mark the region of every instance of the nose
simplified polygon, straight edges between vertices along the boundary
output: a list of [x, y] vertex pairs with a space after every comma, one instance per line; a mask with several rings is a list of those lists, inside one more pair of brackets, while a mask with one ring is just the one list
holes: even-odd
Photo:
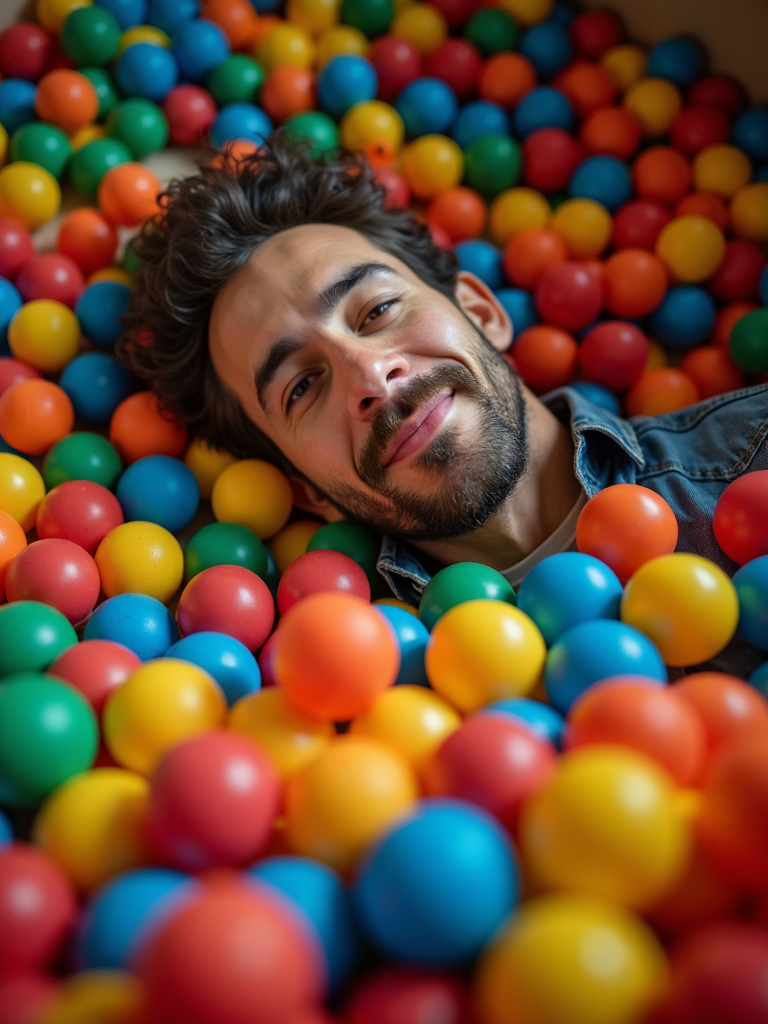
[[369, 420], [379, 407], [389, 401], [395, 388], [401, 386], [394, 381], [401, 381], [410, 374], [410, 363], [402, 353], [395, 351], [385, 352], [368, 348], [358, 339], [344, 353], [339, 381], [344, 388], [349, 412], [353, 418], [363, 421]]

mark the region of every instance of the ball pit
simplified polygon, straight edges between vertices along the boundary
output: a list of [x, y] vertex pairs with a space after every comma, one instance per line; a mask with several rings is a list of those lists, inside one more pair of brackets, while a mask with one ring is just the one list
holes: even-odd
[[746, 679], [695, 668], [735, 641], [768, 655], [768, 471], [723, 470], [708, 545], [730, 559], [733, 581], [710, 560], [678, 548], [678, 525], [669, 504], [647, 487], [618, 483], [590, 497], [578, 518], [576, 549], [542, 559], [514, 589], [494, 568], [466, 561], [435, 571], [418, 607], [391, 597], [378, 570], [379, 536], [353, 522], [321, 523], [299, 511], [288, 476], [260, 458], [239, 458], [192, 437], [112, 355], [137, 276], [130, 234], [159, 213], [167, 147], [234, 144], [228, 158], [251, 151], [279, 125], [318, 157], [340, 145], [365, 151], [393, 208], [411, 208], [510, 313], [515, 337], [506, 356], [535, 394], [568, 384], [608, 412], [651, 417], [763, 382], [768, 371], [768, 119], [732, 78], [706, 74], [704, 50], [684, 35], [635, 46], [613, 13], [539, 0], [395, 2], [389, 0], [41, 0], [0, 32], [0, 804], [0, 926], [0, 1012], [15, 1021], [219, 1024], [415, 1024], [438, 1005], [457, 1020], [582, 1024], [599, 1010], [601, 1023], [759, 1020], [765, 1012], [767, 662]]

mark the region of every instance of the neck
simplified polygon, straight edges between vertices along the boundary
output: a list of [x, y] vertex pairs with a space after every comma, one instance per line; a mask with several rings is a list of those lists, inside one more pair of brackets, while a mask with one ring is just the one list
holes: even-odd
[[574, 449], [570, 431], [536, 398], [524, 387], [527, 411], [530, 454], [526, 471], [516, 487], [492, 518], [482, 528], [448, 541], [423, 542], [413, 545], [445, 565], [466, 561], [480, 562], [500, 571], [506, 570], [529, 554], [552, 534], [567, 516], [580, 496], [582, 488], [574, 473]]

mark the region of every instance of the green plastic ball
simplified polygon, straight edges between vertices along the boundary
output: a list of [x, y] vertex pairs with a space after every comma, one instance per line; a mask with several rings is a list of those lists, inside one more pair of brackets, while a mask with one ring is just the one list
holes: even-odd
[[522, 161], [520, 148], [516, 141], [509, 136], [501, 134], [489, 134], [476, 139], [468, 149], [465, 156], [465, 182], [478, 191], [487, 195], [495, 195], [509, 188], [516, 183], [521, 172]]
[[265, 71], [257, 61], [243, 54], [234, 53], [214, 69], [208, 77], [206, 87], [220, 106], [235, 102], [245, 102], [258, 103], [261, 90], [265, 77]]
[[100, 120], [107, 116], [119, 101], [119, 94], [111, 75], [105, 69], [97, 67], [79, 68], [79, 73], [90, 80], [95, 89], [99, 102], [99, 108], [96, 119]]
[[34, 120], [22, 126], [15, 131], [10, 140], [9, 151], [10, 161], [27, 161], [43, 167], [59, 180], [62, 176], [73, 151], [70, 141], [66, 134], [54, 125]]
[[185, 578], [187, 582], [202, 571], [213, 566], [228, 564], [243, 566], [263, 578], [266, 576], [268, 567], [267, 551], [259, 537], [247, 527], [234, 523], [216, 522], [203, 527], [190, 539], [185, 552]]
[[76, 189], [90, 198], [96, 198], [99, 183], [104, 175], [114, 167], [132, 161], [133, 157], [127, 146], [116, 139], [104, 138], [90, 142], [74, 153], [70, 161], [68, 171], [70, 180]]
[[138, 273], [140, 265], [140, 260], [132, 240], [125, 245], [122, 262], [123, 269], [135, 279]]
[[65, 650], [77, 643], [77, 636], [73, 627], [63, 614], [51, 606], [35, 601], [15, 601], [0, 607], [0, 677], [21, 672], [42, 672]]
[[76, 432], [66, 436], [51, 447], [44, 460], [42, 471], [47, 490], [71, 480], [86, 480], [94, 482], [111, 489], [115, 484], [122, 471], [122, 464], [117, 450], [105, 437], [89, 432]]
[[327, 115], [318, 111], [309, 111], [293, 115], [286, 120], [283, 127], [287, 136], [296, 142], [308, 144], [308, 152], [312, 159], [318, 159], [325, 155], [331, 155], [339, 146], [339, 133], [336, 123]]
[[395, 6], [393, 0], [343, 0], [341, 8], [341, 21], [358, 29], [370, 38], [386, 32], [394, 16]]
[[67, 55], [78, 65], [106, 65], [116, 57], [119, 47], [121, 31], [120, 24], [111, 12], [99, 6], [78, 7], [70, 12], [64, 20], [61, 33], [61, 44]]
[[517, 44], [519, 33], [518, 26], [511, 16], [502, 10], [488, 7], [477, 11], [470, 20], [465, 31], [465, 37], [478, 48], [483, 56], [487, 57], [498, 52], [513, 50]]
[[359, 525], [349, 522], [344, 521], [325, 524], [313, 535], [308, 544], [307, 551], [332, 550], [340, 552], [350, 557], [362, 567], [372, 586], [380, 579], [376, 566], [380, 550], [380, 540], [374, 533]]
[[729, 344], [731, 356], [739, 367], [749, 373], [768, 373], [768, 307], [761, 307], [750, 312], [737, 321], [731, 332]]
[[149, 100], [138, 98], [131, 98], [117, 104], [108, 115], [105, 124], [108, 136], [121, 142], [130, 150], [135, 160], [140, 161], [149, 155], [165, 148], [169, 135], [169, 127], [167, 117], [158, 105]]
[[96, 717], [88, 701], [73, 686], [38, 672], [25, 672], [4, 677], [0, 692], [0, 792], [17, 804], [37, 805], [54, 789], [69, 778], [91, 767], [98, 749], [99, 731]]
[[433, 577], [423, 592], [419, 607], [419, 617], [425, 627], [431, 631], [438, 620], [453, 607], [474, 600], [496, 600], [516, 605], [516, 593], [501, 573], [481, 563], [461, 562], [442, 569]]

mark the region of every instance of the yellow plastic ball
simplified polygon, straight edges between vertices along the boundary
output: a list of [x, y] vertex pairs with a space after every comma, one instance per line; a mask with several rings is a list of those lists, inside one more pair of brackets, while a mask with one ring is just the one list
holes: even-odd
[[77, 151], [92, 142], [106, 137], [106, 130], [104, 126], [99, 124], [87, 124], [78, 129], [75, 133], [70, 136], [70, 141], [73, 151]]
[[609, 212], [602, 204], [590, 199], [574, 198], [561, 203], [555, 210], [548, 226], [563, 238], [571, 258], [584, 259], [597, 257], [606, 249], [610, 241], [613, 221]]
[[647, 52], [639, 46], [628, 44], [620, 44], [605, 51], [600, 58], [600, 65], [611, 77], [622, 92], [644, 76], [647, 60]]
[[729, 199], [741, 188], [748, 183], [752, 175], [752, 169], [750, 161], [746, 154], [736, 146], [725, 144], [714, 144], [706, 147], [698, 152], [693, 161], [694, 186], [696, 190], [713, 193], [725, 199]]
[[115, 761], [126, 768], [147, 775], [151, 773], [165, 753], [186, 740], [216, 728], [224, 722], [227, 706], [223, 693], [213, 678], [197, 665], [172, 658], [161, 658], [146, 663], [134, 672], [108, 699], [103, 713], [103, 731], [105, 743]]
[[38, 507], [45, 496], [45, 486], [42, 475], [32, 463], [23, 457], [8, 452], [0, 452], [0, 509], [15, 519], [26, 533], [34, 528]]
[[49, 299], [35, 299], [24, 304], [14, 316], [8, 328], [8, 343], [14, 357], [29, 363], [45, 373], [54, 373], [63, 369], [77, 354], [81, 340], [81, 331], [79, 322], [73, 311], [61, 302]]
[[657, 647], [667, 665], [679, 667], [702, 663], [717, 655], [729, 642], [735, 633], [739, 615], [739, 603], [735, 588], [727, 575], [713, 562], [700, 556], [684, 553], [673, 553], [651, 559], [639, 568], [626, 584], [621, 603], [621, 619], [644, 633]]
[[205, 500], [210, 499], [214, 483], [223, 470], [237, 461], [235, 456], [229, 453], [213, 447], [202, 439], [195, 439], [189, 445], [184, 455], [184, 463], [192, 472], [196, 479], [200, 489], [200, 497]]
[[286, 11], [287, 19], [315, 36], [336, 24], [339, 19], [341, 0], [288, 0]]
[[58, 36], [67, 17], [73, 10], [92, 5], [92, 0], [37, 0], [35, 7], [35, 12], [39, 23], [50, 32]]
[[710, 277], [717, 269], [725, 254], [725, 239], [722, 232], [714, 222], [708, 218], [696, 215], [675, 217], [665, 225], [657, 239], [655, 249], [656, 254], [676, 281], [688, 283], [700, 282]]
[[278, 570], [282, 574], [297, 558], [306, 553], [308, 543], [317, 531], [321, 528], [322, 524], [315, 520], [299, 520], [287, 525], [275, 535], [269, 543], [269, 547], [274, 557]]
[[89, 892], [117, 874], [139, 867], [148, 861], [143, 834], [143, 826], [149, 789], [147, 780], [138, 774], [115, 768], [96, 768], [71, 778], [56, 789], [44, 802], [35, 819], [32, 840], [53, 858], [81, 891]]
[[500, 193], [491, 205], [489, 217], [489, 228], [493, 241], [500, 247], [504, 247], [508, 240], [523, 230], [530, 228], [542, 228], [548, 224], [552, 211], [549, 203], [542, 193], [527, 187], [515, 187]]
[[513, 606], [501, 601], [473, 600], [453, 607], [439, 619], [432, 631], [425, 658], [427, 676], [433, 688], [463, 713], [470, 713], [497, 699], [528, 695], [533, 688], [542, 672], [546, 655], [546, 648], [541, 633], [530, 618]]
[[4, 163], [8, 152], [8, 134], [5, 128], [0, 123], [0, 165]]
[[274, 536], [287, 522], [292, 506], [292, 494], [289, 480], [278, 468], [262, 460], [250, 459], [239, 461], [225, 468], [219, 475], [212, 488], [211, 502], [214, 515], [218, 521], [238, 523], [249, 528], [263, 540]]
[[117, 54], [117, 58], [129, 47], [138, 43], [146, 43], [170, 49], [171, 43], [170, 37], [163, 30], [151, 25], [136, 25], [127, 29], [121, 34]]
[[664, 950], [646, 923], [620, 907], [575, 895], [558, 895], [534, 899], [525, 903], [482, 954], [476, 975], [476, 993], [483, 1024], [634, 1024], [645, 1018], [645, 1013], [665, 990], [670, 977]]
[[369, 737], [379, 740], [402, 755], [418, 774], [441, 745], [443, 741], [461, 725], [461, 718], [452, 706], [427, 688], [416, 685], [399, 685], [386, 690], [367, 714], [353, 721], [350, 728], [350, 734]]
[[530, 26], [540, 23], [548, 18], [554, 5], [554, 0], [500, 0], [498, 6], [509, 14], [521, 25]]
[[653, 339], [649, 339], [648, 358], [645, 367], [645, 371], [648, 371], [669, 365], [669, 356], [666, 349], [657, 341]]
[[315, 42], [307, 30], [291, 23], [285, 22], [277, 25], [269, 31], [257, 49], [256, 57], [267, 72], [279, 66], [288, 65], [311, 68], [315, 62], [316, 52]]
[[675, 118], [682, 108], [683, 102], [680, 92], [675, 85], [665, 79], [657, 78], [643, 78], [630, 85], [623, 97], [623, 106], [635, 114], [641, 122], [643, 134], [646, 138], [657, 138], [666, 134], [669, 130]]
[[639, 753], [616, 746], [600, 745], [578, 749], [562, 756], [553, 779], [533, 796], [523, 808], [520, 824], [520, 851], [533, 885], [546, 889], [568, 890], [610, 900], [637, 911], [653, 907], [675, 884], [687, 866], [690, 842], [690, 827], [677, 810], [675, 789], [668, 775], [653, 761]]
[[347, 55], [365, 56], [370, 48], [370, 43], [367, 37], [357, 28], [347, 25], [335, 25], [321, 33], [317, 41], [317, 66], [320, 70], [325, 64], [336, 56]]
[[351, 151], [364, 150], [371, 146], [382, 145], [394, 153], [398, 152], [402, 145], [405, 133], [403, 121], [395, 108], [379, 99], [357, 103], [347, 111], [340, 123], [340, 138], [342, 146]]
[[448, 33], [448, 27], [443, 14], [430, 4], [418, 2], [407, 2], [397, 10], [389, 30], [390, 34], [408, 41], [414, 46], [422, 57], [427, 57], [444, 41]]
[[289, 846], [294, 852], [317, 859], [344, 873], [351, 872], [370, 845], [414, 808], [418, 795], [418, 787], [413, 770], [401, 756], [380, 742], [366, 737], [346, 735], [335, 738], [304, 770], [289, 781], [286, 793], [287, 838]]
[[102, 589], [107, 597], [128, 593], [140, 593], [155, 598], [165, 604], [169, 601], [181, 584], [184, 571], [184, 561], [182, 549], [173, 534], [157, 524], [141, 521], [132, 521], [116, 527], [107, 534], [97, 548], [95, 559], [100, 575]]
[[399, 608], [412, 614], [415, 618], [419, 619], [419, 615], [418, 608], [406, 602], [394, 597], [390, 597], [386, 598], [381, 598], [371, 602], [375, 605], [380, 606], [386, 606]]
[[422, 136], [406, 147], [402, 157], [402, 170], [411, 190], [416, 197], [423, 200], [433, 199], [459, 184], [464, 170], [464, 157], [461, 149], [454, 141], [446, 136], [435, 134]]
[[768, 183], [762, 182], [757, 182], [745, 186], [736, 193], [732, 199], [729, 208], [730, 220], [733, 233], [739, 237], [749, 240], [761, 245], [768, 244]]
[[271, 687], [245, 696], [236, 702], [229, 712], [228, 727], [256, 742], [270, 757], [284, 780], [288, 779], [304, 769], [324, 750], [335, 735], [335, 730], [331, 723], [311, 719], [294, 709], [280, 689]]
[[94, 271], [87, 279], [87, 285], [107, 281], [122, 284], [128, 287], [132, 287], [134, 283], [132, 276], [125, 270], [118, 266], [108, 266]]
[[0, 169], [0, 215], [13, 217], [20, 221], [32, 232], [52, 219], [59, 212], [62, 198], [59, 183], [53, 175], [40, 165], [24, 161], [15, 161]]
[[35, 1024], [135, 1024], [144, 1004], [144, 990], [140, 981], [132, 975], [123, 972], [107, 970], [94, 970], [80, 972], [65, 978], [53, 1004], [34, 1018]]

